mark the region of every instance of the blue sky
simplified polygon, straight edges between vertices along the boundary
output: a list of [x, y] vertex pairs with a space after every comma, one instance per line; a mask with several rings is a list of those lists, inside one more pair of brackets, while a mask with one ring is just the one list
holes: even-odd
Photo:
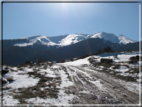
[[116, 35], [120, 35], [121, 34], [135, 40], [139, 40], [139, 3], [3, 3], [3, 39], [13, 39], [31, 36], [37, 35], [54, 36], [62, 35], [67, 34], [81, 33], [82, 34], [91, 34], [101, 32], [105, 32], [112, 33]]

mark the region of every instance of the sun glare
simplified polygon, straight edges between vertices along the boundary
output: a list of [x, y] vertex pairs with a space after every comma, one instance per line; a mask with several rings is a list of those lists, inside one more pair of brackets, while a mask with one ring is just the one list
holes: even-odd
[[67, 5], [67, 3], [62, 3], [62, 7], [66, 7]]

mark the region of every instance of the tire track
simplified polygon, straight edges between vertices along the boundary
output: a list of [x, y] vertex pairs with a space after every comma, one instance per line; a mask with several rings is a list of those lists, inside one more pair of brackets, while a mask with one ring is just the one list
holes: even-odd
[[[119, 100], [119, 101], [110, 96], [109, 93], [104, 92], [106, 91], [100, 90], [95, 84], [94, 86], [93, 81], [96, 81], [92, 78], [88, 76], [90, 75], [87, 76], [83, 73], [80, 72], [80, 69], [76, 68], [77, 67], [67, 66], [68, 70], [70, 70], [70, 72], [74, 72], [77, 74], [72, 77], [77, 79], [74, 79], [78, 81], [75, 81], [77, 93], [79, 93], [80, 89], [79, 91], [79, 88], [83, 88], [83, 90], [90, 92], [84, 95], [81, 96], [83, 97], [79, 97], [81, 101], [84, 101], [87, 103], [85, 104], [114, 104], [123, 102]], [[82, 72], [84, 72], [83, 70]], [[80, 102], [82, 103], [84, 102]]]
[[78, 67], [74, 67], [76, 68], [83, 71], [84, 72], [86, 71], [87, 73], [91, 75], [97, 77], [95, 78], [101, 79], [101, 80], [103, 83], [103, 85], [111, 96], [112, 96], [116, 99], [122, 100], [125, 102], [123, 103], [130, 104], [138, 104], [139, 100], [139, 95], [128, 90], [118, 83], [115, 83], [117, 82], [111, 80], [105, 76], [98, 73], [93, 72], [92, 70], [95, 70], [92, 68], [91, 67], [89, 72], [89, 70], [87, 71], [85, 69]]

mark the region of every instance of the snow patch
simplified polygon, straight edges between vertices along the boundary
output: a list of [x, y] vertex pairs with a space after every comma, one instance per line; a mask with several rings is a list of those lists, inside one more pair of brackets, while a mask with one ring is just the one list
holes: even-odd
[[39, 79], [38, 78], [34, 78], [30, 77], [27, 75], [18, 75], [18, 73], [16, 72], [10, 72], [6, 74], [5, 77], [11, 77], [12, 76], [14, 81], [12, 83], [8, 83], [6, 86], [10, 87], [14, 89], [21, 88], [25, 88], [30, 86], [34, 86], [38, 83]]
[[84, 35], [76, 34], [71, 34], [69, 35], [63, 39], [62, 39], [58, 45], [65, 46], [73, 44], [78, 42], [86, 38], [85, 37]]
[[3, 98], [3, 105], [5, 106], [9, 106], [7, 105], [12, 106], [13, 104], [13, 106], [18, 103], [20, 103], [16, 98], [15, 100], [12, 96], [8, 95], [5, 95], [4, 93]]
[[74, 95], [73, 94], [69, 94], [69, 95], [64, 92], [64, 90], [60, 90], [58, 96], [58, 98], [57, 99], [53, 98], [49, 98], [43, 99], [38, 97], [34, 98], [26, 99], [27, 102], [36, 104], [49, 105], [60, 105], [69, 104], [69, 100], [73, 99], [74, 97]]
[[100, 80], [95, 80], [97, 81], [89, 81], [92, 83], [97, 86], [100, 90], [104, 90], [102, 89], [104, 88], [100, 82]]
[[75, 61], [67, 62], [63, 63], [66, 65], [71, 65], [78, 66], [84, 64], [90, 64], [88, 60], [90, 57], [86, 57], [88, 58], [80, 59]]
[[120, 68], [119, 69], [115, 69], [115, 71], [119, 72], [124, 73], [129, 70], [126, 66], [120, 66]]
[[73, 82], [69, 81], [70, 80], [66, 77], [68, 77], [66, 73], [62, 70], [59, 71], [61, 76], [61, 82], [62, 80], [60, 87], [61, 88], [67, 87], [73, 85]]

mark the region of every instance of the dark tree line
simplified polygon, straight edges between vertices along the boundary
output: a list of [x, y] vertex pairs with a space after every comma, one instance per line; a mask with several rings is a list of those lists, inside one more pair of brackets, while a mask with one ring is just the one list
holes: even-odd
[[109, 46], [108, 46], [103, 49], [104, 50], [99, 49], [98, 52], [114, 52], [114, 50]]

